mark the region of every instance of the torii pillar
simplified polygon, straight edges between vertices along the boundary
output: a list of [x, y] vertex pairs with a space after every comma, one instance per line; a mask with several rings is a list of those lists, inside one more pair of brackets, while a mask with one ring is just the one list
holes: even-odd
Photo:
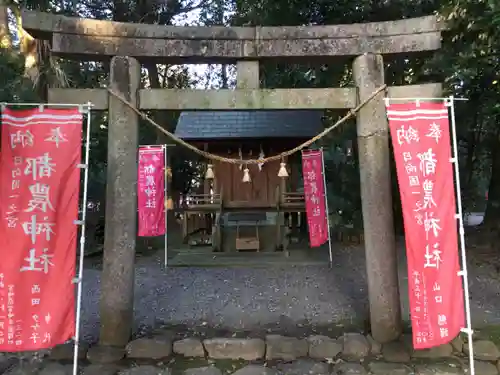
[[[397, 252], [396, 247], [392, 203], [388, 125], [383, 91], [365, 105], [357, 114], [357, 136], [358, 144], [362, 207], [370, 315], [372, 337], [378, 342], [385, 343], [398, 339], [402, 332], [402, 320], [398, 276]], [[353, 75], [357, 87], [360, 102], [366, 99], [378, 88], [384, 84], [384, 67], [382, 55], [365, 54], [355, 58], [353, 66]]]
[[[100, 347], [125, 347], [132, 333], [135, 268], [135, 256], [137, 217], [137, 156], [139, 119], [137, 114], [119, 99], [109, 94], [107, 184], [105, 217], [106, 221], [101, 288], [100, 315]], [[133, 58], [118, 56], [111, 59], [110, 88], [137, 107], [141, 76], [139, 62]]]

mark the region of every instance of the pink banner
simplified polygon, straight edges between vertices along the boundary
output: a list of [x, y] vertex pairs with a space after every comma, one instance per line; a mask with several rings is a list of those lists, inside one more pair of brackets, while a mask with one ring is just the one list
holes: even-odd
[[322, 245], [328, 241], [328, 221], [326, 209], [326, 202], [324, 185], [323, 166], [323, 154], [322, 150], [310, 150], [302, 152], [302, 161], [304, 185], [304, 189], [306, 212], [308, 223], [310, 241], [311, 247], [317, 247]]
[[462, 277], [458, 275], [460, 268], [459, 264], [455, 192], [452, 166], [448, 109], [444, 103], [422, 103], [392, 104], [387, 107], [387, 111], [395, 158], [404, 219], [408, 272], [409, 296], [413, 335], [413, 344], [415, 349], [423, 349], [441, 345], [449, 342], [456, 337], [464, 326], [464, 306]]
[[165, 202], [165, 149], [162, 145], [155, 147], [140, 147], [139, 152], [138, 175], [138, 235], [142, 237], [158, 236], [166, 234]]
[[38, 109], [15, 110], [7, 108], [2, 112], [0, 171], [0, 352], [32, 351], [53, 347], [70, 339], [75, 333], [75, 286], [74, 282], [76, 258], [78, 207], [79, 198], [82, 127], [82, 114], [76, 109]]

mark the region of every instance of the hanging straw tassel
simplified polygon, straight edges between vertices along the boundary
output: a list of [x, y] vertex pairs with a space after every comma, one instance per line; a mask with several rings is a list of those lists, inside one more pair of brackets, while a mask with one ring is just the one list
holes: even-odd
[[[260, 146], [260, 150], [259, 159], [264, 159], [265, 157], [264, 150], [263, 152], [262, 146]], [[263, 168], [264, 163], [258, 163], [259, 172], [260, 171], [262, 171], [262, 166]]]
[[251, 181], [251, 177], [250, 176], [248, 167], [247, 167], [244, 169], [244, 173], [242, 181], [247, 183]]
[[289, 175], [286, 168], [286, 164], [285, 162], [281, 162], [280, 164], [280, 168], [278, 173], [278, 177], [285, 178], [289, 176]]
[[210, 179], [214, 179], [213, 165], [208, 163], [207, 168], [205, 175], [205, 179], [210, 180]]

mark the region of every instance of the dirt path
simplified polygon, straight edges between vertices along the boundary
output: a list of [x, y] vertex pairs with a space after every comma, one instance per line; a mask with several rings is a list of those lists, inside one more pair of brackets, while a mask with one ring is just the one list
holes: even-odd
[[[250, 330], [275, 325], [348, 325], [352, 323], [360, 326], [365, 318], [367, 296], [363, 248], [357, 247], [340, 248], [336, 246], [334, 250], [334, 268], [330, 269], [326, 267], [248, 268], [172, 268], [164, 270], [161, 255], [138, 259], [136, 269], [135, 317], [136, 325], [154, 326], [161, 322], [188, 325], [202, 325], [240, 330]], [[492, 270], [478, 266], [471, 261], [469, 272], [473, 324], [476, 328], [488, 324], [500, 324], [500, 280], [491, 278]], [[82, 323], [84, 336], [88, 339], [94, 339], [98, 333], [100, 270], [93, 268], [86, 268], [84, 278], [84, 291]], [[400, 260], [400, 277], [403, 308], [407, 315], [406, 265], [403, 255]]]

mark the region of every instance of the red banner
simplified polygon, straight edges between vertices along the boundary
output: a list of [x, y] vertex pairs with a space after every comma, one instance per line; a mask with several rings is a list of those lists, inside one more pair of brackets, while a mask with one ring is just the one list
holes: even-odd
[[310, 241], [311, 247], [317, 247], [322, 245], [328, 241], [328, 221], [326, 209], [326, 202], [323, 171], [323, 154], [322, 150], [308, 150], [302, 152], [302, 162], [304, 185], [304, 189], [306, 212], [308, 224]]
[[139, 147], [138, 180], [138, 210], [139, 214], [138, 235], [142, 237], [165, 235], [166, 230], [165, 205], [165, 193], [164, 189], [165, 185], [165, 149], [163, 146], [153, 147]]
[[6, 109], [2, 114], [2, 130], [0, 162], [0, 251], [2, 259], [0, 263], [0, 352], [28, 351], [48, 348], [63, 343], [75, 335], [75, 288], [72, 280], [75, 276], [77, 229], [80, 177], [82, 121], [82, 114], [76, 109], [36, 109], [22, 110]]
[[462, 279], [458, 274], [460, 268], [458, 254], [456, 207], [453, 171], [452, 166], [448, 109], [444, 103], [435, 103], [423, 102], [407, 104], [389, 104], [387, 111], [394, 150], [404, 220], [408, 269], [409, 295], [413, 334], [413, 344], [416, 349], [429, 348], [447, 343], [457, 336], [464, 325], [464, 305]]

